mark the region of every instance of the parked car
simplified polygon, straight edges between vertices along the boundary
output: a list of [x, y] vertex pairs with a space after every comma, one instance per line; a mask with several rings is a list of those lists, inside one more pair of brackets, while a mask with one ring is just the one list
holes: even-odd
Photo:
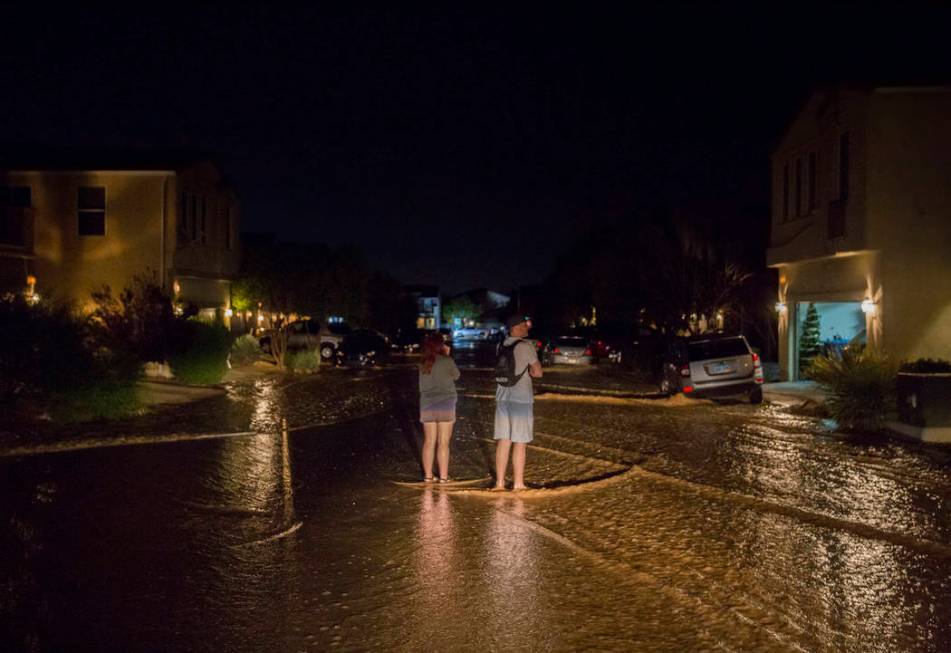
[[422, 329], [415, 328], [413, 329], [401, 329], [397, 331], [393, 338], [390, 339], [390, 348], [394, 351], [410, 354], [419, 353], [423, 339], [428, 332]]
[[686, 358], [680, 365], [678, 387], [684, 394], [692, 396], [722, 396], [746, 394], [752, 404], [762, 403], [763, 370], [759, 355], [753, 351], [744, 336], [712, 335], [689, 338], [684, 341]]
[[362, 328], [353, 330], [344, 337], [336, 353], [337, 361], [342, 364], [371, 365], [386, 362], [390, 349], [390, 342], [388, 338], [375, 330]]
[[[344, 323], [322, 324], [318, 321], [310, 319], [302, 319], [291, 323], [286, 326], [288, 350], [319, 350], [321, 360], [326, 362], [334, 359], [336, 352], [350, 328]], [[268, 333], [259, 338], [259, 345], [264, 352], [270, 353], [273, 333]]]
[[542, 360], [544, 364], [590, 365], [593, 361], [593, 355], [587, 339], [579, 336], [560, 336], [552, 339], [544, 346]]
[[452, 335], [453, 339], [462, 340], [484, 340], [489, 337], [490, 332], [488, 329], [480, 327], [463, 327], [453, 330]]

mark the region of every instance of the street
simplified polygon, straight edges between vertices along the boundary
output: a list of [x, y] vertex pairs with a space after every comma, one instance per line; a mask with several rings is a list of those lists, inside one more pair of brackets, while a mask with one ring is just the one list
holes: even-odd
[[302, 379], [266, 378], [231, 385], [227, 395], [75, 434], [64, 445], [16, 439], [0, 460], [0, 515], [1, 649], [13, 651], [409, 651], [432, 650], [605, 651], [660, 650], [947, 651], [951, 637], [951, 450], [880, 437], [847, 438], [779, 406], [656, 398], [621, 392], [622, 382], [596, 369], [548, 372], [535, 405], [535, 440], [528, 451], [527, 492], [487, 492], [494, 463], [492, 382], [488, 371], [463, 370], [450, 474], [473, 484], [421, 485], [415, 369], [395, 364], [383, 370], [333, 370]]

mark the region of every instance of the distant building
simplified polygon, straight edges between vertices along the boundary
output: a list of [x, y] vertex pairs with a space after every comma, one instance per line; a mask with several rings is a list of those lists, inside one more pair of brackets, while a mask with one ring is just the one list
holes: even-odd
[[864, 342], [902, 359], [925, 357], [951, 358], [951, 109], [951, 88], [838, 88], [814, 92], [791, 124], [772, 156], [772, 229], [766, 263], [779, 271], [779, 342], [781, 370], [786, 379], [799, 379], [799, 339], [810, 302], [818, 308], [820, 336], [823, 349], [839, 349]]
[[422, 329], [441, 329], [441, 303], [438, 286], [409, 285], [402, 288], [404, 295], [412, 298], [416, 303], [417, 308], [416, 327]]
[[240, 212], [237, 197], [214, 164], [185, 154], [48, 153], [37, 151], [0, 161], [0, 279], [5, 287], [72, 299], [81, 309], [90, 307], [90, 293], [107, 283], [116, 294], [126, 286], [131, 276], [151, 269], [179, 306], [195, 309], [203, 319], [230, 322], [230, 280], [238, 273]]

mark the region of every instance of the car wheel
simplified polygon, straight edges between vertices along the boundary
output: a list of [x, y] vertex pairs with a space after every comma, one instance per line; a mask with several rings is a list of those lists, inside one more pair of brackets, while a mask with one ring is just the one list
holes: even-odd
[[762, 403], [763, 399], [763, 392], [761, 387], [757, 387], [750, 391], [749, 396], [750, 403], [755, 405]]
[[661, 381], [660, 386], [660, 392], [666, 395], [670, 395], [674, 394], [674, 388], [673, 384], [670, 380], [665, 378]]
[[320, 352], [320, 356], [323, 361], [329, 361], [333, 359], [335, 352], [334, 346], [329, 344], [321, 345]]

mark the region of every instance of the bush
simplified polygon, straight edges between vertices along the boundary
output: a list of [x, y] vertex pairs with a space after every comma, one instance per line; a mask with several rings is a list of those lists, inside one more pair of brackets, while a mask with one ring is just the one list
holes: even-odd
[[0, 301], [0, 398], [9, 400], [20, 397], [44, 397], [55, 391], [80, 385], [89, 375], [95, 360], [85, 344], [83, 322], [74, 315], [68, 305], [43, 302], [31, 306], [22, 297], [16, 296]]
[[91, 294], [96, 307], [89, 320], [91, 334], [99, 345], [114, 351], [124, 350], [141, 362], [165, 360], [172, 326], [175, 321], [171, 299], [159, 284], [157, 275], [151, 270], [143, 274], [133, 276], [128, 287], [123, 289], [118, 298], [114, 298], [109, 285]]
[[933, 373], [951, 373], [951, 362], [941, 359], [917, 359], [917, 360], [903, 362], [899, 370], [901, 372], [926, 374]]
[[236, 339], [231, 348], [231, 363], [235, 366], [241, 366], [250, 364], [260, 359], [262, 354], [258, 339], [248, 333]]
[[52, 417], [64, 421], [76, 421], [101, 417], [118, 417], [134, 412], [138, 407], [134, 385], [141, 371], [140, 363], [121, 350], [109, 349], [96, 340], [89, 322], [75, 315], [68, 304], [42, 302], [32, 305], [17, 296], [0, 301], [0, 401], [12, 402], [21, 399], [33, 399], [49, 404]]
[[810, 368], [810, 376], [831, 396], [827, 404], [832, 416], [844, 431], [874, 431], [882, 429], [887, 421], [893, 417], [896, 409], [895, 386], [897, 367], [887, 356], [870, 349], [866, 348], [858, 351], [846, 350], [841, 355], [823, 356], [815, 358]]
[[284, 357], [284, 364], [286, 369], [291, 372], [313, 372], [318, 370], [320, 362], [319, 352], [310, 350], [298, 350], [296, 351], [286, 351]]
[[173, 323], [169, 364], [176, 379], [188, 384], [201, 385], [215, 384], [221, 381], [228, 369], [228, 357], [232, 342], [232, 336], [224, 327], [204, 323], [191, 319], [179, 319]]

